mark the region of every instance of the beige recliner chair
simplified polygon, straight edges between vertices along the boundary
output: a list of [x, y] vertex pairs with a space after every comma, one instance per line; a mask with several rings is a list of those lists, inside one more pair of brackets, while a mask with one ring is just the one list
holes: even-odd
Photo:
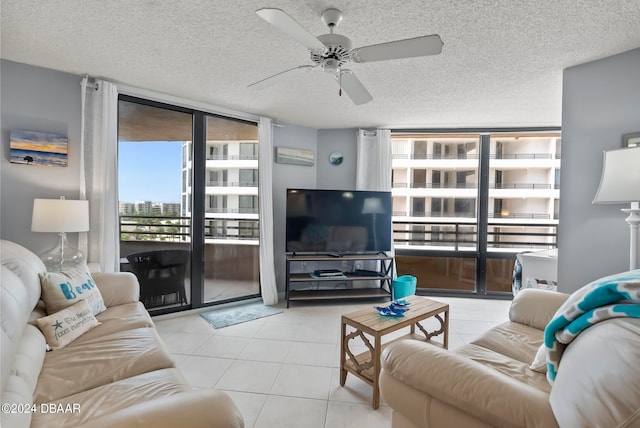
[[393, 409], [392, 428], [445, 428], [530, 427], [623, 428], [640, 427], [640, 318], [616, 318], [597, 323], [582, 332], [565, 350], [555, 382], [551, 385], [544, 374], [531, 370], [530, 366], [543, 340], [543, 329], [569, 295], [551, 291], [525, 289], [516, 296], [510, 308], [509, 321], [490, 330], [473, 342], [450, 351], [415, 340], [405, 340], [391, 344], [382, 354], [381, 392], [384, 399]]

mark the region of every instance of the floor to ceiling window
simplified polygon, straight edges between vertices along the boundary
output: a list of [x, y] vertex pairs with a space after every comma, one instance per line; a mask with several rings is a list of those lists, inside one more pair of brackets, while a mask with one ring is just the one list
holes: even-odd
[[398, 132], [392, 134], [393, 160], [392, 188], [394, 219], [394, 235], [398, 273], [415, 275], [418, 279], [418, 288], [430, 291], [481, 295], [510, 292], [515, 255], [520, 252], [555, 248], [558, 219], [560, 152], [560, 134], [556, 132], [541, 133], [520, 131], [507, 134], [483, 130], [483, 132], [464, 134], [443, 133], [439, 134]]
[[119, 193], [121, 269], [135, 272], [141, 284], [141, 299], [152, 312], [166, 312], [256, 296], [260, 293], [258, 273], [258, 191], [257, 182], [258, 162], [257, 153], [258, 135], [256, 123], [216, 116], [203, 112], [121, 95], [119, 105]]

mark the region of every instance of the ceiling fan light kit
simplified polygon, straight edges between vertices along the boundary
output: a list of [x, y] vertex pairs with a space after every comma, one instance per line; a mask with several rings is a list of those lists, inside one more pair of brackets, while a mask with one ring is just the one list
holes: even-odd
[[322, 22], [329, 27], [330, 33], [315, 37], [305, 29], [283, 10], [272, 8], [263, 8], [256, 11], [257, 15], [305, 47], [310, 50], [310, 59], [316, 65], [303, 65], [286, 70], [249, 85], [249, 87], [263, 87], [273, 83], [277, 83], [287, 78], [290, 74], [304, 70], [312, 70], [319, 67], [326, 73], [334, 76], [340, 88], [340, 95], [343, 89], [356, 106], [370, 102], [373, 98], [366, 88], [351, 70], [342, 67], [350, 62], [361, 63], [441, 54], [443, 43], [440, 36], [436, 34], [389, 42], [352, 49], [352, 41], [345, 36], [334, 33], [334, 29], [341, 23], [343, 15], [340, 10], [333, 8], [325, 9], [321, 15]]

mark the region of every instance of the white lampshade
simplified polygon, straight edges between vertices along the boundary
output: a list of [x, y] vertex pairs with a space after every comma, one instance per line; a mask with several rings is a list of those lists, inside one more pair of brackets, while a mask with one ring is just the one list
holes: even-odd
[[363, 206], [361, 213], [364, 214], [381, 214], [385, 212], [383, 207], [381, 198], [375, 197], [368, 197], [370, 198], [365, 198]]
[[607, 151], [604, 152], [604, 162], [601, 181], [593, 203], [623, 203], [636, 202], [640, 201], [640, 147]]
[[84, 200], [48, 199], [34, 199], [31, 231], [37, 232], [83, 232], [89, 230], [89, 208], [88, 201]]

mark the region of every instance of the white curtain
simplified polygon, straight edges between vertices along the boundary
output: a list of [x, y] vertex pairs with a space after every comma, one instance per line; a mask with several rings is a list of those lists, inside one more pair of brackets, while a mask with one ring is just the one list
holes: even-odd
[[260, 202], [259, 207], [260, 229], [259, 250], [260, 258], [260, 281], [263, 301], [267, 305], [274, 305], [278, 303], [278, 296], [274, 265], [273, 215], [272, 188], [273, 162], [273, 131], [271, 119], [262, 117], [259, 122], [259, 188]]
[[[384, 129], [369, 130], [359, 129], [357, 138], [356, 190], [385, 191], [390, 191], [392, 183], [392, 147], [390, 130]], [[387, 255], [394, 257], [393, 238], [393, 233], [392, 231], [391, 241], [392, 245], [390, 250]], [[394, 278], [396, 275], [395, 260], [393, 266]]]
[[85, 234], [81, 234], [79, 242], [80, 249], [84, 252], [89, 263], [98, 264], [102, 272], [114, 272], [119, 270], [119, 239], [117, 177], [117, 118], [118, 92], [115, 84], [97, 79], [94, 84], [88, 84], [88, 76], [82, 80], [82, 91], [80, 197], [89, 201], [90, 221], [90, 230]]
[[358, 132], [357, 141], [356, 190], [391, 191], [392, 154], [390, 131], [385, 129], [369, 130], [360, 129]]

